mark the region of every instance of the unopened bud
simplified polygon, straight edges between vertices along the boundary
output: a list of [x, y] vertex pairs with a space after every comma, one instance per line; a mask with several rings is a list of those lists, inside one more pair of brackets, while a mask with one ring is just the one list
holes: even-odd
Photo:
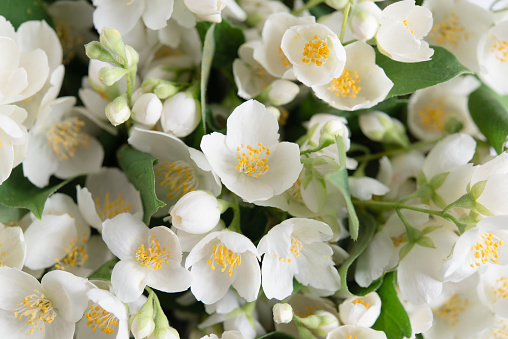
[[151, 334], [152, 334], [155, 328], [155, 324], [152, 316], [145, 315], [141, 314], [136, 314], [131, 317], [130, 322], [130, 328], [132, 333], [136, 339], [142, 339], [147, 338]]
[[179, 87], [171, 83], [172, 82], [163, 81], [155, 86], [153, 89], [153, 93], [160, 99], [163, 100], [168, 98], [178, 93]]
[[127, 60], [126, 49], [125, 45], [122, 40], [121, 35], [116, 29], [112, 28], [104, 28], [100, 34], [100, 42], [106, 49], [110, 51], [120, 65], [125, 66], [127, 65]]
[[100, 82], [104, 85], [107, 86], [111, 86], [121, 79], [127, 72], [125, 69], [117, 67], [104, 67], [99, 70], [99, 74], [98, 74]]
[[273, 312], [274, 321], [279, 324], [282, 323], [288, 323], [292, 321], [293, 317], [293, 311], [292, 306], [286, 303], [278, 303], [274, 305], [272, 310]]
[[342, 9], [346, 6], [349, 1], [350, 0], [325, 0], [325, 3], [329, 6], [337, 10], [341, 10]]
[[125, 97], [121, 96], [115, 98], [113, 102], [109, 103], [106, 107], [106, 115], [111, 124], [115, 126], [119, 125], [123, 123], [129, 119], [131, 112], [127, 101]]
[[320, 321], [319, 327], [315, 331], [319, 336], [326, 337], [328, 333], [335, 329], [339, 327], [339, 322], [336, 316], [333, 314], [327, 311], [320, 310], [315, 313], [315, 315], [319, 316], [321, 323]]
[[393, 144], [398, 144], [405, 147], [409, 142], [404, 127], [401, 122], [396, 119], [392, 118], [385, 113], [378, 111], [373, 111], [371, 112], [360, 116], [359, 121], [360, 127], [364, 135], [366, 135], [370, 140]]
[[288, 80], [278, 79], [271, 83], [271, 84], [268, 88], [268, 98], [273, 104], [278, 106], [287, 104], [293, 100], [299, 92], [299, 86], [293, 82]]
[[98, 60], [104, 62], [116, 64], [118, 64], [114, 57], [112, 56], [110, 52], [97, 41], [93, 41], [85, 45], [85, 52], [88, 57], [93, 60]]
[[134, 103], [132, 111], [132, 116], [134, 120], [142, 124], [149, 126], [155, 125], [161, 116], [162, 108], [162, 103], [156, 95], [152, 93], [146, 93], [141, 95]]

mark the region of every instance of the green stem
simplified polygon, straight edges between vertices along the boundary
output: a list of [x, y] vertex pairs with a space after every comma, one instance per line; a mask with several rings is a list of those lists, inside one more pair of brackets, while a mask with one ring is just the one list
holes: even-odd
[[232, 210], [233, 208], [234, 215], [230, 225], [229, 224], [228, 230], [236, 232], [242, 234], [241, 230], [240, 221], [240, 210], [237, 197], [234, 193], [233, 196], [233, 202], [231, 205]]
[[132, 105], [132, 98], [133, 84], [131, 79], [130, 72], [126, 74], [127, 95], [127, 99], [129, 107], [133, 106]]
[[378, 159], [384, 156], [388, 156], [405, 153], [414, 150], [426, 147], [434, 144], [443, 139], [441, 138], [433, 140], [424, 142], [422, 142], [413, 144], [407, 147], [391, 150], [378, 153], [355, 157], [356, 160], [361, 162], [362, 161], [368, 161]]
[[326, 0], [310, 0], [302, 7], [298, 9], [293, 10], [292, 13], [292, 14], [296, 16], [300, 14], [304, 11], [309, 9], [320, 4], [324, 2]]
[[348, 2], [345, 8], [342, 23], [341, 31], [340, 35], [340, 39], [341, 43], [343, 41], [346, 29], [347, 20], [349, 15], [349, 13], [351, 6], [351, 1], [348, 1]]

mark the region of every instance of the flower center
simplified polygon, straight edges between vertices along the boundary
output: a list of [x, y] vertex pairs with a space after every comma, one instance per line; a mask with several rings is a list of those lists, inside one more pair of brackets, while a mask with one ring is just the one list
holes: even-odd
[[94, 333], [98, 329], [104, 333], [109, 335], [115, 332], [114, 328], [118, 325], [118, 319], [111, 313], [103, 309], [101, 306], [95, 304], [91, 305], [88, 311], [85, 315], [87, 320], [87, 326], [90, 326]]
[[395, 247], [399, 247], [402, 243], [407, 241], [405, 233], [395, 237], [391, 237], [392, 242]]
[[194, 191], [197, 186], [197, 182], [194, 169], [185, 162], [178, 160], [170, 163], [166, 161], [154, 168], [155, 175], [160, 185], [168, 189], [167, 197], [171, 200], [180, 198], [187, 193], [191, 191]]
[[314, 305], [310, 306], [306, 306], [304, 307], [304, 311], [300, 310], [301, 311], [296, 310], [293, 312], [297, 315], [302, 318], [304, 318], [309, 317], [309, 316], [314, 314], [317, 310], [317, 307]]
[[136, 260], [141, 262], [139, 263], [147, 268], [156, 270], [162, 268], [163, 264], [168, 262], [170, 251], [165, 249], [164, 246], [161, 250], [161, 245], [155, 235], [151, 235], [149, 244], [147, 248], [145, 248], [145, 244], [141, 244], [138, 248], [136, 252]]
[[[0, 267], [5, 266], [3, 263], [4, 260], [8, 257], [8, 253], [4, 252], [3, 251], [0, 255]], [[2, 244], [0, 244], [0, 249], [2, 246]]]
[[258, 143], [258, 148], [255, 148], [249, 145], [245, 146], [242, 142], [241, 146], [237, 147], [237, 152], [241, 153], [235, 158], [238, 159], [238, 164], [236, 167], [237, 170], [250, 176], [254, 175], [257, 179], [260, 175], [265, 174], [269, 167], [268, 162], [268, 158], [261, 156], [266, 155], [266, 156], [270, 155], [270, 148], [262, 145], [262, 143]]
[[280, 46], [278, 52], [279, 53], [281, 62], [283, 66], [289, 66], [290, 64], [289, 60], [288, 59], [284, 53], [283, 52]]
[[495, 264], [499, 264], [498, 248], [505, 243], [495, 235], [491, 233], [485, 233], [481, 235], [481, 239], [475, 245], [471, 246], [471, 251], [473, 255], [472, 259], [472, 263], [470, 265], [473, 269], [476, 265], [478, 267], [489, 262]]
[[443, 118], [445, 115], [445, 106], [442, 100], [435, 100], [426, 104], [418, 113], [421, 123], [421, 125], [430, 131], [444, 131], [445, 124]]
[[90, 136], [80, 131], [86, 123], [77, 117], [71, 117], [73, 118], [68, 118], [61, 122], [52, 124], [47, 132], [46, 137], [49, 145], [60, 161], [63, 160], [67, 160], [75, 156], [76, 152], [80, 146], [88, 147]]
[[213, 250], [211, 257], [208, 262], [212, 271], [216, 269], [215, 265], [222, 266], [220, 269], [222, 273], [223, 272], [227, 271], [229, 277], [231, 277], [233, 273], [233, 268], [237, 267], [237, 266], [241, 265], [241, 255], [233, 252], [226, 247], [222, 244], [218, 245], [220, 246], [214, 245]]
[[470, 35], [465, 31], [465, 27], [459, 26], [458, 22], [459, 18], [454, 12], [451, 15], [435, 25], [432, 29], [429, 35], [437, 44], [443, 45], [447, 44], [456, 47], [458, 43], [461, 39], [468, 40]]
[[102, 220], [110, 219], [117, 215], [121, 213], [129, 212], [132, 207], [131, 203], [127, 204], [125, 199], [121, 193], [118, 193], [116, 200], [110, 200], [110, 193], [105, 193], [105, 200], [101, 205], [101, 200], [99, 196], [95, 198], [96, 209], [99, 216]]
[[504, 63], [508, 60], [508, 41], [504, 41], [498, 40], [494, 43], [492, 50], [493, 53], [495, 53], [497, 59]]
[[356, 98], [356, 95], [361, 91], [361, 87], [357, 84], [361, 81], [356, 71], [351, 71], [346, 68], [345, 67], [341, 76], [332, 80], [330, 84], [329, 90], [333, 92], [337, 96]]
[[358, 339], [358, 338], [349, 334], [347, 337], [347, 339]]
[[360, 304], [364, 305], [366, 309], [369, 309], [370, 307], [370, 303], [366, 302], [365, 301], [365, 300], [361, 298], [356, 298], [358, 299], [353, 300], [353, 304]]
[[330, 50], [326, 42], [320, 39], [319, 39], [318, 35], [315, 35], [313, 40], [309, 40], [304, 47], [302, 62], [307, 63], [314, 63], [318, 66], [321, 66], [326, 59], [330, 51]]
[[440, 317], [444, 320], [449, 322], [454, 327], [458, 322], [460, 313], [464, 312], [469, 305], [469, 301], [467, 298], [461, 299], [456, 293], [444, 304], [434, 311], [436, 315]]
[[16, 309], [12, 309], [16, 318], [20, 320], [24, 317], [27, 317], [25, 323], [31, 326], [28, 335], [33, 334], [34, 330], [39, 328], [40, 332], [44, 330], [43, 323], [52, 323], [56, 316], [57, 315], [53, 308], [51, 301], [42, 293], [35, 289], [33, 294], [26, 296], [18, 306]]
[[406, 29], [410, 31], [411, 34], [414, 34], [414, 30], [410, 29], [409, 24], [408, 26], [407, 20], [403, 20], [402, 23], [405, 27]]
[[56, 269], [64, 270], [72, 268], [74, 266], [82, 264], [88, 260], [88, 255], [84, 247], [84, 243], [85, 244], [87, 240], [85, 237], [81, 239], [77, 238], [73, 239], [69, 244], [69, 246], [65, 249], [66, 255], [63, 259], [59, 260], [58, 258], [54, 258], [56, 263], [55, 266]]
[[[300, 252], [303, 248], [303, 244], [302, 244], [297, 240], [293, 238], [291, 238], [291, 246], [288, 255], [289, 258], [286, 259], [280, 256], [278, 258], [279, 261], [291, 263], [289, 262], [292, 262], [291, 256], [293, 258], [298, 258], [296, 257], [300, 256]], [[274, 258], [277, 258], [276, 254], [274, 254]]]
[[508, 278], [506, 277], [502, 277], [496, 281], [496, 285], [492, 288], [494, 295], [499, 299], [503, 299], [508, 298]]

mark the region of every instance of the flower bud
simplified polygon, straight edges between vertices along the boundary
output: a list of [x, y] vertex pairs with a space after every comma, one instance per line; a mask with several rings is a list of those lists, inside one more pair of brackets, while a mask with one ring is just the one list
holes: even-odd
[[364, 327], [371, 327], [377, 319], [381, 310], [381, 300], [376, 292], [372, 292], [363, 297], [354, 297], [347, 299], [341, 304], [339, 306], [339, 315], [342, 322], [347, 325], [352, 325]]
[[337, 10], [340, 10], [344, 8], [349, 1], [350, 0], [325, 0], [325, 3], [329, 6]]
[[292, 101], [296, 96], [299, 92], [299, 86], [293, 82], [287, 80], [279, 79], [272, 82], [268, 89], [268, 98], [273, 104], [277, 106], [284, 105]]
[[366, 2], [361, 2], [354, 6], [351, 17], [351, 22], [350, 26], [353, 33], [358, 40], [363, 41], [369, 40], [373, 38], [377, 32], [379, 26], [379, 22], [378, 18], [382, 11], [379, 7], [372, 2], [368, 1], [364, 1]]
[[173, 328], [171, 327], [165, 327], [163, 328], [158, 328], [154, 330], [154, 332], [146, 339], [180, 339], [179, 333]]
[[111, 86], [121, 79], [127, 72], [125, 69], [117, 67], [104, 67], [99, 70], [99, 79], [102, 84], [106, 86]]
[[216, 226], [220, 219], [220, 215], [219, 204], [216, 198], [211, 194], [204, 191], [193, 191], [184, 195], [173, 207], [170, 212], [173, 226], [188, 233], [195, 234], [203, 234], [208, 232]]
[[126, 52], [127, 66], [130, 66], [137, 65], [137, 64], [139, 60], [139, 55], [136, 50], [132, 47], [128, 45], [125, 45], [126, 49]]
[[320, 310], [315, 313], [320, 319], [321, 323], [319, 324], [319, 328], [315, 330], [316, 334], [320, 335], [318, 336], [326, 337], [328, 333], [335, 329], [339, 327], [339, 322], [336, 316], [333, 314], [327, 311]]
[[326, 145], [330, 145], [335, 143], [338, 136], [340, 136], [344, 139], [347, 139], [348, 131], [345, 125], [340, 120], [336, 119], [332, 119], [325, 123], [321, 130], [321, 134], [319, 140], [319, 146]]
[[127, 58], [125, 45], [122, 40], [121, 34], [116, 29], [112, 28], [104, 28], [101, 32], [99, 38], [101, 45], [112, 53], [118, 63], [123, 66], [127, 66]]
[[288, 323], [292, 321], [293, 317], [293, 310], [290, 304], [284, 303], [278, 303], [273, 306], [273, 315], [275, 323], [281, 324], [282, 323]]
[[113, 102], [109, 103], [106, 107], [106, 116], [112, 125], [116, 126], [121, 124], [128, 120], [131, 114], [131, 111], [127, 102], [126, 98], [122, 96], [118, 96], [120, 97], [115, 98]]
[[162, 128], [165, 132], [170, 133], [178, 137], [184, 137], [192, 133], [201, 121], [200, 106], [199, 102], [191, 96], [183, 92], [179, 92], [168, 99], [164, 102], [161, 119]]
[[155, 125], [161, 116], [162, 110], [162, 104], [159, 98], [155, 94], [151, 93], [146, 93], [140, 95], [134, 103], [132, 111], [132, 116], [135, 121], [142, 124], [149, 126]]
[[98, 60], [104, 62], [116, 64], [118, 65], [117, 61], [115, 59], [107, 49], [103, 47], [100, 43], [96, 41], [93, 41], [85, 45], [85, 52], [88, 57], [93, 60]]
[[385, 113], [378, 111], [373, 111], [371, 112], [360, 116], [359, 121], [360, 127], [363, 133], [370, 139], [376, 141], [392, 144], [398, 144], [405, 147], [409, 142], [404, 127], [400, 121], [389, 116]]
[[136, 314], [131, 317], [130, 322], [130, 328], [132, 333], [136, 339], [142, 339], [147, 338], [151, 334], [152, 334], [155, 328], [155, 324], [152, 316], [149, 316], [140, 314]]
[[169, 82], [164, 81], [157, 85], [153, 88], [153, 93], [155, 94], [162, 100], [166, 99], [178, 93], [179, 87]]

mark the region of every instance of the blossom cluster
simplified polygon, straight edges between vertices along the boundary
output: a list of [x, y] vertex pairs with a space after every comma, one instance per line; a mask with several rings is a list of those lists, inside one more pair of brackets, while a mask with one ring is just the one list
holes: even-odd
[[0, 338], [76, 339], [95, 338], [137, 339], [204, 338], [242, 339], [299, 337], [307, 339], [508, 338], [508, 153], [508, 1], [494, 1], [490, 9], [467, 0], [328, 0], [324, 1], [233, 0], [58, 0], [35, 2], [22, 16], [13, 5], [0, 14], [0, 239]]

